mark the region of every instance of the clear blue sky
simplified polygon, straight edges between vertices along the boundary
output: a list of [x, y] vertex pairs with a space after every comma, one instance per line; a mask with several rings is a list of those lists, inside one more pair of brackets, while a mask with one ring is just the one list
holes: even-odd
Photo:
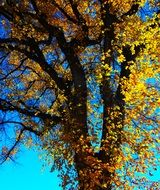
[[[42, 173], [42, 165], [43, 163], [39, 160], [38, 156], [38, 152], [34, 151], [36, 150], [32, 150], [26, 149], [28, 150], [24, 150], [19, 154], [19, 158], [15, 161], [19, 162], [16, 164], [12, 162], [5, 163], [4, 165], [0, 166], [0, 190], [62, 190], [59, 186], [60, 179], [57, 176], [58, 172], [56, 172], [50, 173], [50, 167], [46, 168]], [[153, 171], [153, 176], [148, 176], [148, 177], [151, 181], [153, 180], [157, 180], [155, 181], [160, 182], [160, 174], [159, 176], [160, 170], [160, 166], [157, 171]], [[133, 190], [137, 190], [139, 189], [135, 189]]]
[[0, 190], [61, 190], [60, 186], [59, 188], [59, 183], [60, 181], [57, 176], [57, 172], [50, 173], [50, 168], [46, 168], [46, 170], [42, 172], [42, 162], [39, 160], [37, 151], [31, 150], [27, 150], [24, 150], [19, 154], [19, 158], [15, 161], [19, 162], [16, 164], [12, 162], [5, 163], [4, 165], [0, 166]]

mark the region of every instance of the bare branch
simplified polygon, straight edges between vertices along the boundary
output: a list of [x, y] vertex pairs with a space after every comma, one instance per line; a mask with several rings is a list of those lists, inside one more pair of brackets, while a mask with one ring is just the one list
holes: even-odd
[[21, 130], [20, 131], [20, 132], [15, 142], [11, 148], [5, 152], [2, 152], [2, 161], [0, 163], [1, 166], [9, 157], [11, 160], [12, 156], [12, 153], [20, 142], [21, 139], [24, 131], [24, 129], [23, 129]]

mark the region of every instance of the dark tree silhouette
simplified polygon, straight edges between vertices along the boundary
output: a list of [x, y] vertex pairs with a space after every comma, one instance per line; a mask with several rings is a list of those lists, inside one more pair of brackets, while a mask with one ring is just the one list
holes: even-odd
[[[85, 1], [69, 0], [2, 0], [0, 4], [1, 33], [0, 42], [0, 120], [0, 132], [2, 136], [1, 142], [5, 140], [10, 142], [2, 145], [1, 164], [8, 160], [13, 160], [22, 143], [29, 146], [38, 145], [49, 154], [55, 163], [52, 169], [60, 169], [63, 181], [62, 185], [64, 189], [99, 190], [117, 188], [130, 189], [141, 186], [148, 187], [156, 186], [156, 183], [147, 183], [145, 175], [141, 178], [136, 174], [149, 172], [152, 163], [156, 169], [157, 161], [153, 160], [157, 156], [158, 139], [157, 141], [158, 129], [157, 111], [158, 103], [158, 92], [157, 81], [159, 48], [160, 36], [158, 32], [159, 25], [158, 20], [159, 16], [158, 1], [149, 1], [147, 6], [144, 0], [130, 0], [126, 1], [118, 0], [89, 0]], [[138, 15], [146, 13], [150, 12], [149, 19], [145, 20]]]

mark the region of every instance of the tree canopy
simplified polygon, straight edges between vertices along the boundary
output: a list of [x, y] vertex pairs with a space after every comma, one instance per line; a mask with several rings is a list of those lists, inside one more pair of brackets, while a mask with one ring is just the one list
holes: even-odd
[[0, 7], [1, 32], [0, 40], [0, 124], [1, 142], [5, 142], [1, 146], [2, 150], [0, 159], [2, 164], [7, 160], [14, 160], [22, 144], [29, 146], [37, 146], [44, 150], [44, 159], [54, 162], [52, 169], [59, 169], [62, 179], [62, 188], [67, 189], [91, 190], [130, 189], [136, 187], [157, 188], [157, 183], [148, 180], [148, 175], [152, 175], [152, 170], [157, 168], [158, 162], [159, 129], [158, 124], [158, 107], [160, 103], [158, 89], [159, 56], [160, 48], [159, 17], [159, 2], [155, 0], [82, 0], [1, 0]]

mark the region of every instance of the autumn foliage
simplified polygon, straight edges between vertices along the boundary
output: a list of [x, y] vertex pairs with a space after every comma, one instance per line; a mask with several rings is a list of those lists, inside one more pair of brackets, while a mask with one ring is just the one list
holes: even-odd
[[62, 180], [63, 189], [96, 190], [124, 189], [128, 190], [141, 187], [153, 189], [158, 189], [158, 184], [148, 178], [156, 168], [158, 164], [159, 129], [158, 124], [158, 107], [160, 103], [158, 91], [158, 81], [160, 44], [159, 21], [159, 1], [150, 0], [74, 0], [1, 0], [0, 7], [1, 32], [0, 39], [0, 130], [2, 137], [1, 142], [9, 142], [2, 145], [1, 164], [8, 160], [14, 160], [22, 143], [29, 147], [38, 146], [44, 151], [43, 159], [54, 164], [53, 169], [59, 169]]

